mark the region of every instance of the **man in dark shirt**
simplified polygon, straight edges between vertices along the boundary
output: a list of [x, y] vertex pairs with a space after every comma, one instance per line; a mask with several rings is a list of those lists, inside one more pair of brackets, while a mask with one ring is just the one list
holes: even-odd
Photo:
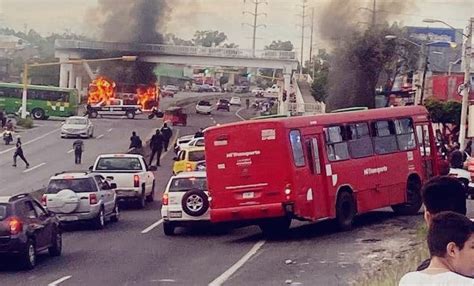
[[161, 132], [163, 136], [164, 141], [163, 142], [164, 151], [166, 152], [168, 149], [169, 142], [172, 136], [172, 132], [171, 128], [167, 126], [167, 123], [164, 123], [162, 129], [161, 127]]
[[163, 135], [161, 134], [159, 129], [158, 129], [151, 139], [150, 144], [151, 151], [152, 151], [149, 163], [149, 165], [151, 165], [155, 155], [157, 155], [157, 166], [160, 166], [160, 159], [163, 148], [163, 144], [164, 140]]
[[84, 144], [82, 140], [79, 139], [73, 142], [73, 148], [75, 156], [75, 164], [81, 164], [82, 154], [84, 151]]
[[142, 147], [142, 142], [141, 138], [137, 135], [135, 131], [134, 132], [133, 130], [132, 135], [130, 138], [130, 144], [129, 149], [133, 149], [133, 148], [137, 149], [141, 149]]
[[[451, 211], [465, 216], [467, 212], [466, 201], [466, 195], [465, 188], [458, 179], [450, 177], [443, 176], [441, 177], [436, 177], [427, 182], [423, 187], [421, 191], [424, 207], [425, 205], [424, 218], [426, 223], [429, 228], [433, 216], [441, 212], [447, 211]], [[421, 271], [427, 268], [432, 260], [428, 259], [418, 266], [417, 271]]]
[[23, 160], [26, 165], [26, 168], [29, 168], [29, 164], [25, 157], [24, 156], [22, 148], [22, 143], [20, 137], [18, 137], [16, 145], [16, 150], [13, 157], [13, 167], [16, 167], [17, 165], [17, 158], [18, 156]]

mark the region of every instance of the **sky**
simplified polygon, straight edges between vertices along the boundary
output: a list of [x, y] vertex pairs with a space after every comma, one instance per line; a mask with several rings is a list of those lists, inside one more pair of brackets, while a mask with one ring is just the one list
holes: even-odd
[[[34, 29], [45, 35], [54, 32], [60, 33], [68, 31], [86, 35], [97, 35], [99, 21], [95, 22], [87, 14], [97, 8], [98, 0], [0, 0], [1, 19], [0, 24], [17, 30]], [[162, 29], [166, 32], [172, 32], [185, 39], [190, 39], [196, 30], [220, 30], [227, 34], [230, 42], [235, 42], [242, 48], [251, 48], [252, 28], [241, 24], [253, 22], [253, 17], [241, 12], [253, 10], [252, 0], [223, 0], [169, 0], [173, 7], [170, 22]], [[258, 29], [257, 48], [262, 48], [274, 40], [291, 40], [299, 50], [301, 39], [301, 15], [302, 10], [300, 6], [303, 0], [267, 0], [268, 5], [262, 4], [259, 12], [268, 14], [259, 18], [259, 23], [267, 25]], [[394, 10], [390, 12], [390, 18], [411, 26], [428, 26], [421, 21], [425, 18], [435, 18], [445, 21], [458, 28], [466, 26], [469, 17], [474, 17], [474, 0], [399, 0], [414, 3], [402, 12]], [[323, 8], [330, 0], [308, 0], [308, 7], [314, 7], [316, 20], [320, 15]], [[362, 8], [367, 5], [367, 0], [346, 0], [359, 3]], [[319, 46], [318, 31], [315, 26], [315, 47]], [[304, 41], [309, 42], [309, 27]], [[359, 10], [358, 13], [369, 13], [365, 10]], [[311, 24], [308, 17], [306, 24]], [[116, 0], [120, 1], [135, 1], [133, 0]], [[440, 26], [435, 23], [430, 26]], [[376, 0], [381, 2], [386, 0]]]

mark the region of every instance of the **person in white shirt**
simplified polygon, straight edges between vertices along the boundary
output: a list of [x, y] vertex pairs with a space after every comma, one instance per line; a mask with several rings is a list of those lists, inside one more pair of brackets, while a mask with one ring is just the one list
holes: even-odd
[[399, 286], [474, 286], [474, 222], [460, 214], [452, 212], [441, 212], [432, 218], [429, 229], [427, 239], [431, 260], [429, 265], [425, 270], [421, 271], [412, 272], [405, 274], [399, 282]]

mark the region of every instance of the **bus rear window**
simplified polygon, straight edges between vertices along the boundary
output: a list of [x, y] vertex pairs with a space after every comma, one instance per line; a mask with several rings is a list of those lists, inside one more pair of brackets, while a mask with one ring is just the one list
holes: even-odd
[[300, 167], [305, 166], [305, 162], [303, 148], [302, 142], [301, 135], [299, 130], [292, 130], [289, 135], [292, 151], [294, 162], [297, 167]]

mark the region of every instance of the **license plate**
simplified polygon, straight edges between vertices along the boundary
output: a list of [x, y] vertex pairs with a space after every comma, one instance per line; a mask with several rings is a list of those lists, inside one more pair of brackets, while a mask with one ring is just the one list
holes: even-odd
[[171, 211], [169, 215], [171, 219], [172, 218], [181, 218], [182, 216], [182, 212], [180, 211]]
[[249, 199], [254, 198], [254, 192], [244, 192], [243, 194], [243, 198], [245, 199]]
[[76, 216], [64, 216], [60, 217], [61, 220], [66, 221], [77, 221], [78, 219], [78, 217]]

